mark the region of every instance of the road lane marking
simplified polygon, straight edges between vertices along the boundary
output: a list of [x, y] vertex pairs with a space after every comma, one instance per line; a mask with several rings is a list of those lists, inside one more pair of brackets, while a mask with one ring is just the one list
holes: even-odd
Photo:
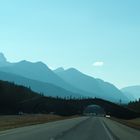
[[15, 132], [10, 132], [8, 133], [0, 134], [0, 138], [2, 136], [12, 135], [17, 133], [16, 132], [14, 133]]
[[110, 140], [114, 140], [113, 136], [112, 136], [108, 130], [103, 122], [101, 122], [101, 123], [107, 134]]
[[50, 137], [50, 140], [54, 140], [56, 139], [52, 137], [51, 139]]
[[[53, 127], [54, 129], [54, 124], [59, 126], [62, 122], [66, 122], [66, 120], [62, 120], [64, 121], [60, 121], [48, 123], [42, 124], [37, 125], [33, 126], [27, 126], [13, 129], [9, 130], [3, 131], [0, 132], [0, 140], [2, 136], [3, 137], [7, 136], [11, 135], [9, 136], [14, 135], [21, 133], [24, 133], [28, 131], [28, 127], [30, 131], [34, 130], [35, 129], [36, 130], [38, 128], [42, 128], [43, 125], [43, 129], [45, 125], [46, 127], [46, 124], [47, 124], [47, 128], [49, 129], [49, 125], [48, 124], [51, 124], [52, 127], [53, 125], [52, 129]], [[77, 126], [82, 123], [88, 119], [90, 118], [88, 117], [79, 117], [83, 119], [76, 118], [67, 120], [68, 122], [72, 122], [71, 121], [75, 123], [76, 122], [76, 126]], [[65, 131], [63, 131], [60, 133], [62, 136], [63, 132], [67, 132], [68, 131], [74, 127], [75, 127], [75, 125], [71, 127], [69, 127], [71, 128]], [[51, 140], [57, 140], [55, 139], [57, 138], [53, 137], [48, 138]], [[78, 121], [76, 121], [76, 120], [80, 120]]]

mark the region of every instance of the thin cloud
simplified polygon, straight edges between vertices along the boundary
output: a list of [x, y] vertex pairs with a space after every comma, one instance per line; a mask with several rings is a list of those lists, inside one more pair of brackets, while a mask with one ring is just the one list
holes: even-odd
[[102, 67], [104, 64], [104, 62], [100, 61], [96, 61], [98, 62], [94, 62], [93, 65], [93, 66], [98, 67]]

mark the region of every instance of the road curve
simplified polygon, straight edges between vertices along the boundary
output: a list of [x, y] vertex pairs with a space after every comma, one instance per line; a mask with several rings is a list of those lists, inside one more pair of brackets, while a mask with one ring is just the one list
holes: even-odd
[[130, 128], [114, 121], [101, 117], [80, 117], [78, 118], [70, 119], [61, 121], [53, 122], [45, 124], [37, 125], [26, 127], [19, 128], [6, 131], [0, 132], [0, 140], [139, 140], [140, 138], [140, 131]]

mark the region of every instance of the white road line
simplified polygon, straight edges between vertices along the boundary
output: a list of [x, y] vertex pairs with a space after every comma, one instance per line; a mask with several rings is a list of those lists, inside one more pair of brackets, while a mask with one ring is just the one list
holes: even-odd
[[54, 140], [56, 139], [52, 137], [51, 139], [50, 137], [50, 140]]
[[17, 134], [13, 132], [9, 132], [9, 133], [0, 134], [0, 138], [2, 136], [12, 135], [13, 134]]
[[112, 136], [102, 121], [101, 123], [105, 130], [107, 134], [110, 139], [110, 140], [114, 140], [113, 136]]
[[16, 129], [11, 129], [3, 131], [0, 132], [0, 137], [3, 136], [11, 135], [19, 133], [20, 132], [14, 131], [19, 129], [21, 128], [14, 128]]

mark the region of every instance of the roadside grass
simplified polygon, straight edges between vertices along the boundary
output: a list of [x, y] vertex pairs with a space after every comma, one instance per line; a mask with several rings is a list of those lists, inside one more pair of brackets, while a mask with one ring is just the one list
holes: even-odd
[[37, 115], [18, 115], [10, 116], [12, 115], [8, 116], [0, 116], [0, 131], [8, 130], [9, 129], [16, 128], [20, 127], [33, 125], [47, 123], [47, 122], [51, 122], [61, 120], [68, 119], [76, 117], [77, 116], [67, 117], [60, 116], [54, 115], [47, 115], [39, 114]]
[[130, 127], [135, 129], [140, 130], [140, 118], [139, 118], [128, 120], [119, 119], [115, 118], [111, 118], [111, 119], [123, 124]]

